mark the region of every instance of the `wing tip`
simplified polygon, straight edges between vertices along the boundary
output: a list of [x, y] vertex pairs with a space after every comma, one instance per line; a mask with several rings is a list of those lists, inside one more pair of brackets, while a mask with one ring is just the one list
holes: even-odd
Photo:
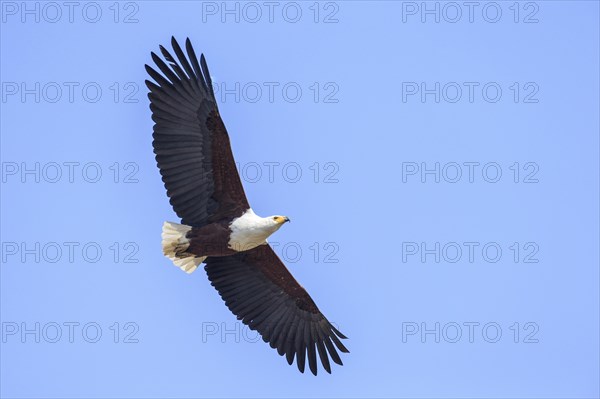
[[337, 336], [341, 339], [348, 339], [348, 337], [346, 336], [337, 329], [332, 325], [331, 324], [331, 328]]

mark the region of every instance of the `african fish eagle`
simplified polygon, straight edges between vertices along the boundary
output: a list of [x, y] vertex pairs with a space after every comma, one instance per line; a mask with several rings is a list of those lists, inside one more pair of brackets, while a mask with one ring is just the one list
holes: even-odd
[[160, 72], [147, 65], [146, 70], [154, 82], [146, 80], [153, 122], [153, 146], [156, 159], [171, 204], [182, 223], [165, 222], [162, 231], [162, 246], [164, 255], [185, 272], [191, 273], [202, 263], [211, 283], [237, 318], [261, 335], [264, 340], [291, 364], [296, 360], [298, 369], [304, 373], [306, 357], [312, 374], [317, 375], [317, 352], [325, 370], [331, 374], [330, 360], [343, 365], [336, 348], [342, 352], [349, 352], [340, 340], [346, 338], [325, 318], [307, 292], [294, 278], [267, 242], [267, 238], [290, 220], [284, 216], [260, 217], [253, 212], [246, 197], [234, 160], [227, 131], [219, 113], [210, 74], [203, 54], [198, 59], [188, 38], [185, 44], [186, 55], [173, 37], [171, 43], [176, 59], [161, 45], [160, 50], [166, 62], [152, 52], [151, 57]]

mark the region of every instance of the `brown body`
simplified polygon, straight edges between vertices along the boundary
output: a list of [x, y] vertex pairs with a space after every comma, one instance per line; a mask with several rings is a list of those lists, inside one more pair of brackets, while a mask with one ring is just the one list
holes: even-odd
[[231, 232], [229, 228], [229, 223], [223, 222], [212, 223], [198, 228], [195, 227], [187, 233], [186, 237], [190, 242], [189, 246], [185, 252], [199, 256], [218, 257], [234, 255], [237, 251], [229, 247], [229, 240]]

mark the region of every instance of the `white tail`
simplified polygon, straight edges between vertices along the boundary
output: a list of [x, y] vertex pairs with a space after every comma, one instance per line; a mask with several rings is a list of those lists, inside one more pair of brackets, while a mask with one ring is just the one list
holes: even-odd
[[174, 264], [187, 273], [191, 273], [197, 269], [198, 265], [202, 263], [207, 257], [197, 257], [192, 254], [186, 254], [185, 252], [189, 246], [189, 241], [186, 237], [186, 234], [193, 228], [189, 226], [171, 222], [164, 222], [162, 232], [162, 244], [163, 254], [167, 257], [172, 260]]

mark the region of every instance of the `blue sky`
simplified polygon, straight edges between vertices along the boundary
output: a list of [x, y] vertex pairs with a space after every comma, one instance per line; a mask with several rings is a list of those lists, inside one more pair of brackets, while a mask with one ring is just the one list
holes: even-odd
[[[0, 395], [8, 397], [599, 397], [599, 158], [598, 3], [593, 1], [463, 2], [221, 2], [167, 1], [46, 3], [2, 1], [1, 32], [1, 322]], [[325, 314], [349, 338], [343, 366], [315, 377], [299, 373], [231, 315], [200, 269], [188, 277], [160, 253], [160, 230], [164, 220], [175, 220], [153, 159], [151, 141], [152, 123], [146, 95], [144, 63], [172, 36], [191, 39], [197, 51], [206, 54], [248, 197], [258, 215], [283, 214], [294, 220], [272, 237], [276, 250]]]

